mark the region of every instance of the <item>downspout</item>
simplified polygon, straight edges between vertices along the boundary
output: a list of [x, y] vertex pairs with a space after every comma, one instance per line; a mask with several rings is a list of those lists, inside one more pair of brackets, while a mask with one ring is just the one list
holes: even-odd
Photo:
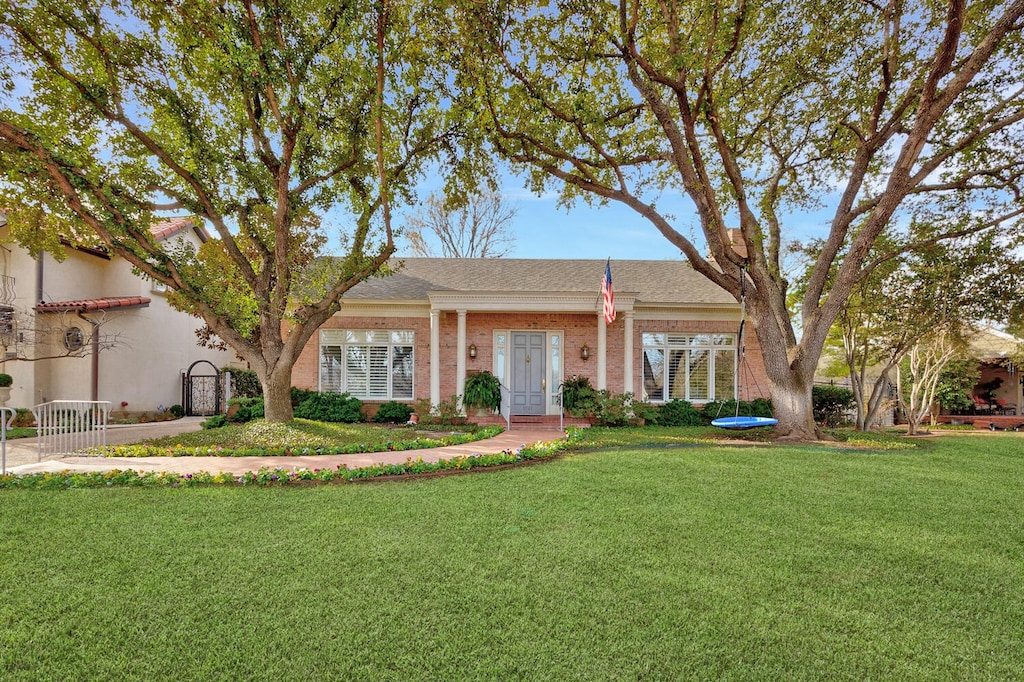
[[37, 259], [36, 278], [36, 303], [43, 303], [44, 279], [44, 266], [43, 261], [45, 253], [41, 251]]
[[95, 322], [84, 315], [83, 311], [78, 311], [77, 316], [88, 323], [92, 326], [91, 339], [92, 339], [91, 358], [91, 400], [94, 402], [98, 401], [99, 356], [99, 329], [100, 323]]

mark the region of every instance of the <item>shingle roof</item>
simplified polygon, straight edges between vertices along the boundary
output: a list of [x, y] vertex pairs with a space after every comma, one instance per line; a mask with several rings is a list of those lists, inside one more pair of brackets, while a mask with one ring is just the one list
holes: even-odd
[[129, 297], [104, 297], [100, 298], [46, 302], [41, 302], [36, 305], [37, 312], [84, 312], [117, 308], [147, 307], [151, 301], [148, 297], [136, 296]]
[[[405, 300], [427, 300], [427, 292], [445, 291], [480, 292], [497, 292], [504, 291], [521, 293], [552, 292], [567, 293], [590, 292], [599, 293], [606, 262], [598, 260], [522, 259], [402, 258], [393, 263], [399, 270], [392, 276], [372, 279], [355, 286], [344, 297], [348, 299]], [[639, 304], [736, 304], [734, 298], [683, 261], [612, 260], [611, 266], [615, 294], [634, 293]]]

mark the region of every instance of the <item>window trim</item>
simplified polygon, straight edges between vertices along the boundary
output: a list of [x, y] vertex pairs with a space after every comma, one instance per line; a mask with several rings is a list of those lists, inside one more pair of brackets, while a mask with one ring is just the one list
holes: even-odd
[[[317, 375], [317, 389], [322, 392], [335, 392], [334, 388], [324, 388], [324, 347], [340, 348], [342, 361], [340, 370], [339, 393], [346, 393], [365, 402], [408, 401], [415, 401], [415, 331], [411, 329], [394, 330], [390, 329], [320, 329], [318, 336]], [[347, 360], [349, 347], [383, 347], [387, 349], [387, 385], [386, 396], [357, 394], [347, 390], [348, 377]], [[411, 361], [409, 389], [409, 396], [394, 397], [394, 368], [395, 356], [394, 351], [395, 347], [411, 348], [410, 362]], [[348, 336], [357, 335], [371, 336], [377, 334], [387, 334], [387, 343], [376, 341], [349, 340]], [[408, 339], [395, 340], [396, 335], [407, 335]], [[371, 383], [368, 376], [367, 389]]]
[[[644, 399], [655, 404], [663, 404], [675, 399], [683, 399], [695, 404], [706, 404], [720, 399], [716, 394], [716, 356], [718, 351], [731, 351], [733, 368], [732, 375], [732, 396], [724, 399], [729, 400], [738, 396], [739, 364], [739, 350], [737, 344], [737, 334], [728, 332], [690, 332], [646, 331], [641, 333], [641, 383]], [[689, 372], [689, 359], [685, 371], [685, 398], [671, 398], [670, 393], [669, 359], [673, 350], [689, 352], [694, 350], [707, 351], [707, 398], [690, 398], [691, 386]], [[662, 354], [662, 395], [660, 399], [651, 398], [646, 391], [645, 355], [649, 349], [656, 350]], [[660, 338], [660, 344], [647, 343], [651, 337]]]

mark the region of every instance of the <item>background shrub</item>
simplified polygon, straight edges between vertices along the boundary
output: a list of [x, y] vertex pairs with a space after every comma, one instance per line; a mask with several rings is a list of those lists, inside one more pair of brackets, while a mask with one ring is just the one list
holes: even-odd
[[294, 411], [294, 417], [326, 422], [356, 423], [362, 421], [362, 402], [347, 393], [340, 394], [328, 392], [311, 392], [310, 396], [304, 397]]
[[184, 408], [179, 404], [171, 405], [168, 409], [171, 415], [177, 419], [184, 417]]
[[373, 419], [375, 422], [403, 424], [407, 423], [413, 411], [412, 407], [396, 401], [391, 401], [381, 404]]
[[606, 390], [596, 391], [593, 401], [593, 417], [595, 425], [614, 427], [621, 427], [635, 424], [639, 420], [646, 420], [656, 414], [655, 409], [648, 403], [641, 401], [635, 400], [632, 393], [615, 394]]
[[738, 415], [744, 417], [773, 417], [771, 401], [763, 398], [759, 398], [752, 401], [737, 401], [733, 399], [722, 401], [711, 401], [705, 404], [701, 416], [707, 424], [718, 418], [733, 417]]
[[701, 411], [696, 409], [689, 401], [674, 399], [658, 407], [654, 420], [657, 425], [666, 426], [702, 426], [704, 422]]
[[229, 407], [237, 405], [237, 409], [228, 419], [235, 423], [243, 423], [258, 419], [263, 418], [265, 413], [264, 400], [262, 396], [258, 397], [240, 398], [232, 398], [229, 402]]
[[826, 427], [832, 428], [840, 426], [846, 419], [846, 412], [852, 409], [855, 397], [852, 390], [834, 385], [814, 385], [812, 389], [813, 413], [815, 421]]
[[247, 369], [242, 369], [226, 367], [221, 370], [224, 372], [230, 372], [232, 385], [231, 396], [241, 398], [252, 398], [262, 396], [262, 388], [255, 371]]

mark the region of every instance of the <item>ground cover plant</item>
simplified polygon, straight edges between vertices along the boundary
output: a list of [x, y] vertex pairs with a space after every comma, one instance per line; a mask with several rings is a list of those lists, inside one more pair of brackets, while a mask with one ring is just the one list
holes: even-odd
[[7, 490], [0, 505], [0, 677], [7, 679], [573, 679], [1013, 679], [1024, 666], [1024, 538], [1018, 520], [1024, 516], [1024, 440], [1018, 434], [946, 435], [904, 452], [758, 444], [615, 448], [569, 454], [544, 464], [481, 475], [417, 479], [369, 485], [294, 487], [107, 488], [69, 491]]
[[144, 456], [248, 456], [302, 454], [337, 454], [427, 448], [474, 441], [494, 436], [501, 431], [501, 427], [487, 427], [456, 432], [433, 431], [405, 426], [399, 427], [370, 424], [331, 423], [299, 419], [283, 423], [273, 423], [259, 420], [150, 440], [140, 444], [109, 447], [104, 450], [104, 455], [121, 457]]

